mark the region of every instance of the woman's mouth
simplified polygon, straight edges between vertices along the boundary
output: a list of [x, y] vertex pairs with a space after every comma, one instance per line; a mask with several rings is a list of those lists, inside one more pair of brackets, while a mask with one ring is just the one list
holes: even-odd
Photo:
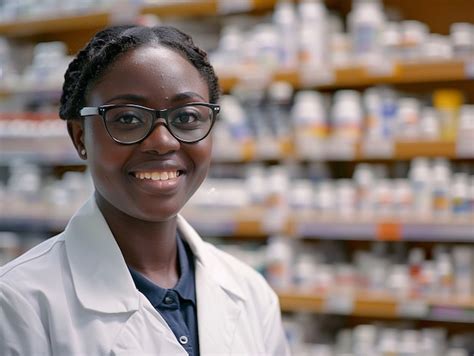
[[132, 173], [135, 178], [142, 180], [162, 181], [166, 181], [175, 179], [180, 176], [183, 172], [180, 170], [177, 170], [173, 171], [146, 171], [134, 172]]

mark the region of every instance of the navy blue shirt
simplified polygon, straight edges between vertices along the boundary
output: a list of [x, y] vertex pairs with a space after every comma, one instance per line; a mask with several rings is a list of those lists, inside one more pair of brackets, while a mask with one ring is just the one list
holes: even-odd
[[149, 301], [162, 316], [172, 330], [178, 341], [191, 356], [199, 355], [196, 296], [195, 287], [195, 280], [194, 257], [188, 245], [177, 235], [178, 256], [180, 271], [180, 276], [178, 281], [174, 288], [166, 289], [160, 287], [138, 272], [129, 267], [130, 272], [136, 287], [140, 292], [144, 294]]

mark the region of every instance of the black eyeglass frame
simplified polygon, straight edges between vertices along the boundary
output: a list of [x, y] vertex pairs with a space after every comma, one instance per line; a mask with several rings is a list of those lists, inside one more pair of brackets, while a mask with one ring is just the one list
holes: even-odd
[[[214, 104], [201, 102], [192, 102], [187, 104], [166, 109], [158, 110], [135, 104], [109, 104], [96, 107], [83, 107], [80, 111], [80, 116], [84, 117], [100, 115], [101, 117], [107, 132], [114, 141], [120, 144], [129, 145], [141, 142], [149, 136], [156, 126], [156, 122], [160, 119], [164, 119], [164, 125], [170, 134], [177, 140], [182, 143], [193, 144], [205, 139], [211, 131], [217, 119], [217, 115], [220, 111], [220, 107], [218, 104]], [[105, 115], [108, 110], [119, 107], [126, 107], [135, 108], [147, 111], [155, 115], [154, 116], [151, 126], [143, 137], [137, 140], [130, 142], [124, 142], [117, 139], [110, 132], [106, 120]], [[204, 106], [210, 108], [212, 113], [211, 124], [207, 133], [201, 138], [197, 140], [189, 141], [179, 138], [169, 129], [168, 114], [171, 112], [187, 106]]]

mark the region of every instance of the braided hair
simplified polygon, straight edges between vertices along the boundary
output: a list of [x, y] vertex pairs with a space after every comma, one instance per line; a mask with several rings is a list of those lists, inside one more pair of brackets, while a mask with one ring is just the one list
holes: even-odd
[[85, 104], [85, 98], [88, 90], [93, 83], [97, 81], [107, 68], [123, 54], [130, 50], [147, 44], [164, 46], [174, 50], [181, 54], [197, 69], [201, 76], [208, 83], [210, 102], [215, 104], [219, 98], [219, 91], [218, 80], [213, 68], [210, 64], [206, 53], [195, 45], [190, 36], [171, 26], [161, 26], [149, 27], [130, 25], [109, 27], [97, 33], [90, 41], [77, 55], [69, 65], [64, 77], [63, 89], [60, 104], [59, 115], [61, 119], [68, 120], [80, 117], [79, 112]]

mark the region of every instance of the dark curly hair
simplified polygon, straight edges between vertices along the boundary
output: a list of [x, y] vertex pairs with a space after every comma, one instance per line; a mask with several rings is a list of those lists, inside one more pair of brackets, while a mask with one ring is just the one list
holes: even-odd
[[219, 98], [219, 92], [218, 79], [213, 68], [210, 64], [206, 53], [195, 45], [190, 36], [171, 26], [162, 26], [148, 27], [133, 25], [109, 27], [97, 33], [90, 41], [77, 55], [70, 64], [64, 76], [64, 82], [60, 103], [59, 116], [65, 120], [80, 118], [79, 111], [85, 104], [85, 98], [90, 85], [97, 81], [107, 68], [123, 54], [132, 49], [145, 45], [158, 45], [167, 47], [176, 51], [182, 55], [196, 68], [202, 77], [208, 83], [210, 102], [215, 104]]

